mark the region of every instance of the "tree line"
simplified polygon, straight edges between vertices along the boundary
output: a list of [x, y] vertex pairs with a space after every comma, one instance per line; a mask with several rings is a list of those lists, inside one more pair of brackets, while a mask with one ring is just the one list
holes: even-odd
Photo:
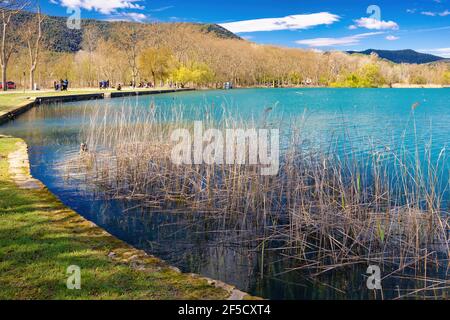
[[[32, 88], [35, 81], [41, 88], [51, 87], [54, 81], [68, 78], [75, 87], [96, 87], [101, 80], [109, 80], [111, 84], [150, 82], [157, 86], [175, 84], [181, 87], [189, 86], [211, 88], [222, 87], [224, 82], [231, 82], [235, 87], [258, 86], [265, 87], [320, 86], [351, 87], [378, 87], [396, 84], [450, 84], [450, 72], [448, 63], [418, 64], [396, 64], [379, 58], [375, 55], [370, 56], [337, 52], [322, 52], [257, 44], [234, 37], [228, 37], [226, 33], [219, 34], [202, 25], [181, 23], [160, 23], [144, 24], [125, 22], [111, 22], [99, 24], [85, 21], [82, 29], [80, 49], [75, 52], [58, 52], [51, 46], [54, 42], [52, 33], [41, 32], [47, 18], [35, 8], [35, 13], [17, 26], [8, 26], [6, 43], [14, 41], [6, 54], [0, 53], [2, 69], [7, 76], [4, 80], [14, 80], [19, 86]], [[0, 13], [13, 13], [22, 10], [18, 1], [16, 11], [2, 7]]]

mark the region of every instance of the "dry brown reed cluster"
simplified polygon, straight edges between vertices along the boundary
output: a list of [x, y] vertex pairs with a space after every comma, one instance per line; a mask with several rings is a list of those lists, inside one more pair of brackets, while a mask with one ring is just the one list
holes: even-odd
[[[209, 110], [203, 109], [193, 118], [203, 120], [206, 127], [223, 128], [241, 128], [281, 126], [289, 138], [284, 139], [279, 175], [275, 176], [261, 176], [257, 166], [243, 165], [174, 165], [170, 156], [173, 145], [169, 138], [172, 131], [179, 128], [192, 128], [192, 117], [186, 117], [181, 109], [174, 108], [169, 116], [163, 116], [152, 106], [149, 111], [140, 111], [124, 108], [119, 112], [97, 111], [83, 130], [83, 138], [90, 150], [67, 166], [73, 171], [82, 169], [88, 179], [93, 182], [109, 197], [138, 200], [142, 206], [161, 209], [168, 208], [172, 212], [182, 211], [199, 212], [209, 216], [246, 222], [235, 225], [242, 229], [244, 225], [251, 232], [258, 228], [264, 230], [262, 234], [254, 234], [261, 243], [260, 248], [279, 250], [282, 255], [295, 261], [296, 269], [312, 269], [317, 275], [336, 268], [371, 262], [390, 264], [399, 272], [410, 267], [422, 275], [431, 269], [448, 269], [449, 246], [448, 177], [447, 159], [442, 152], [437, 162], [433, 162], [427, 150], [424, 158], [404, 148], [397, 152], [387, 147], [368, 146], [375, 151], [363, 153], [352, 152], [340, 153], [336, 142], [327, 146], [302, 148], [302, 119], [291, 120], [287, 123], [269, 123], [266, 113], [260, 119], [244, 120], [234, 118], [225, 111], [220, 120], [214, 120]], [[449, 286], [446, 281], [438, 286]]]

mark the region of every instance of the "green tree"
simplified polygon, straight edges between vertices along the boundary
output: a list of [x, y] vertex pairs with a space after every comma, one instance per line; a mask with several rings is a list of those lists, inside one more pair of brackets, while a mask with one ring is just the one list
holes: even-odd
[[197, 85], [206, 85], [208, 84], [214, 80], [214, 74], [212, 70], [205, 64], [194, 64], [191, 69], [192, 73], [192, 82]]
[[423, 85], [427, 84], [427, 80], [424, 76], [420, 75], [415, 75], [411, 77], [410, 83], [413, 84], [419, 85]]
[[300, 73], [296, 71], [292, 71], [289, 75], [289, 80], [290, 84], [295, 85], [300, 85], [303, 79], [301, 74]]
[[173, 59], [172, 54], [169, 49], [165, 48], [147, 48], [139, 55], [138, 60], [138, 67], [142, 76], [148, 78], [152, 78], [155, 85], [156, 85], [158, 79], [164, 81], [168, 77]]
[[446, 85], [450, 85], [450, 71], [446, 71], [443, 75], [443, 84]]
[[380, 71], [380, 67], [375, 64], [366, 64], [360, 69], [355, 73], [350, 73], [343, 77], [343, 80], [339, 80], [331, 84], [331, 86], [336, 87], [366, 88], [370, 88], [379, 87], [385, 84], [386, 82], [382, 75]]
[[382, 75], [381, 76], [380, 68], [378, 65], [374, 64], [367, 64], [362, 68], [360, 72], [361, 76], [361, 81], [360, 86], [365, 87], [379, 87], [385, 84], [386, 82]]
[[208, 84], [214, 80], [214, 74], [210, 68], [204, 64], [193, 63], [188, 67], [183, 65], [174, 70], [172, 77], [174, 81], [178, 83], [183, 87], [188, 84], [192, 83], [196, 85], [204, 85]]

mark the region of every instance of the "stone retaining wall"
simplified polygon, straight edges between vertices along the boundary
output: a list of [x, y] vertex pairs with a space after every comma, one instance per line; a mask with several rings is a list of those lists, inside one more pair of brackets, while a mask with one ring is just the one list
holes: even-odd
[[108, 92], [102, 93], [82, 94], [78, 94], [58, 96], [38, 97], [30, 99], [30, 101], [23, 104], [19, 106], [13, 110], [2, 115], [0, 115], [0, 125], [14, 119], [18, 116], [29, 110], [37, 105], [43, 104], [60, 103], [77, 101], [94, 100], [109, 98], [115, 98], [131, 96], [153, 95], [156, 94], [171, 93], [189, 91], [193, 91], [196, 89], [185, 88], [187, 89], [156, 90], [140, 91], [126, 91]]

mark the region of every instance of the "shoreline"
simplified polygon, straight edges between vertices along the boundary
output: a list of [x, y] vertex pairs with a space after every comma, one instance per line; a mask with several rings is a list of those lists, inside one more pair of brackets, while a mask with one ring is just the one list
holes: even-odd
[[[9, 92], [0, 92], [0, 125], [11, 120], [39, 104], [46, 103], [59, 103], [75, 101], [98, 100], [147, 95], [151, 95], [171, 93], [193, 91], [224, 90], [222, 89], [196, 88], [167, 89], [141, 89], [117, 91], [108, 90], [104, 91], [93, 89], [88, 89], [84, 88], [65, 92], [43, 91]], [[253, 86], [251, 87], [236, 87], [232, 90], [249, 89], [341, 89], [448, 89], [450, 86], [436, 85], [411, 85], [395, 84], [391, 87], [367, 88], [337, 87], [323, 86], [300, 86], [278, 87]], [[3, 98], [13, 98], [15, 97], [17, 101], [14, 100], [8, 104], [4, 104]]]
[[[9, 92], [0, 94], [0, 125], [9, 121], [29, 110], [37, 105], [48, 103], [60, 103], [77, 101], [100, 100], [125, 97], [129, 97], [147, 95], [152, 95], [181, 92], [194, 91], [196, 90], [192, 88], [184, 88], [182, 89], [153, 89], [149, 90], [141, 89], [133, 90], [113, 91], [109, 90], [107, 91], [76, 89], [72, 91], [62, 92], [44, 92], [40, 95], [38, 94], [42, 92], [27, 92], [23, 93], [15, 92], [9, 93]], [[4, 110], [2, 108], [2, 97], [10, 98], [12, 96], [16, 96], [17, 102], [13, 101], [11, 106], [3, 106]], [[26, 99], [23, 101], [19, 100], [21, 99]]]

